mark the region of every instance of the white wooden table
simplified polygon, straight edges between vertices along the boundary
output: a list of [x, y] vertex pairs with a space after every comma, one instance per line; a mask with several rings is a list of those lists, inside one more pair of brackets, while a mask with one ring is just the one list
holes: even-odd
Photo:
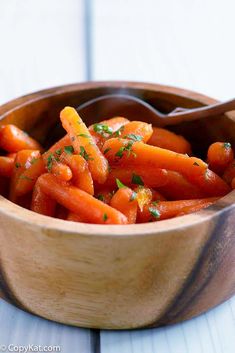
[[[52, 86], [91, 79], [100, 80], [109, 79], [150, 81], [189, 88], [221, 99], [232, 98], [235, 94], [234, 84], [235, 80], [235, 56], [234, 41], [235, 23], [234, 19], [235, 7], [234, 0], [144, 0], [0, 0], [0, 104], [17, 96], [36, 90]], [[28, 314], [0, 300], [0, 350], [2, 345], [60, 345], [62, 353], [235, 353], [235, 348], [235, 297], [209, 312], [192, 320], [166, 328], [118, 332], [108, 331], [96, 331], [70, 327], [50, 322]]]

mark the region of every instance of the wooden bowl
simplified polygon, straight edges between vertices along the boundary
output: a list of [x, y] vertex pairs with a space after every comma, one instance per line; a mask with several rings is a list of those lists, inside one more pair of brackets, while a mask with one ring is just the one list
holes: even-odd
[[[120, 226], [97, 225], [68, 222], [39, 215], [16, 205], [0, 196], [0, 252], [2, 292], [6, 299], [25, 310], [48, 319], [77, 326], [111, 329], [121, 329], [164, 325], [191, 318], [211, 308], [229, 298], [235, 291], [235, 192], [233, 191], [214, 205], [198, 213], [155, 223]], [[0, 107], [1, 123], [14, 123], [40, 140], [46, 136], [47, 131], [54, 132], [60, 109], [67, 105], [77, 106], [91, 98], [112, 92], [126, 92], [143, 98], [166, 113], [178, 106], [189, 108], [213, 103], [215, 100], [191, 91], [151, 84], [119, 82], [93, 82], [50, 89], [17, 99]], [[211, 141], [230, 141], [235, 147], [235, 113], [204, 120], [184, 123], [170, 128], [190, 139], [196, 152], [203, 155]]]

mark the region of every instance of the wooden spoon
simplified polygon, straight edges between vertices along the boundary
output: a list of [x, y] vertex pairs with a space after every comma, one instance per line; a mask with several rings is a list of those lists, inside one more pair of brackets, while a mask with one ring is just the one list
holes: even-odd
[[189, 121], [205, 118], [222, 114], [230, 111], [235, 110], [235, 99], [224, 102], [192, 109], [177, 108], [169, 114], [163, 114], [146, 102], [141, 99], [134, 96], [119, 94], [111, 94], [109, 95], [105, 95], [88, 101], [77, 108], [78, 113], [84, 118], [89, 120], [96, 116], [98, 120], [102, 120], [116, 116], [124, 116], [131, 120], [145, 120], [153, 123], [154, 125], [161, 126], [173, 125], [178, 124], [186, 120]]

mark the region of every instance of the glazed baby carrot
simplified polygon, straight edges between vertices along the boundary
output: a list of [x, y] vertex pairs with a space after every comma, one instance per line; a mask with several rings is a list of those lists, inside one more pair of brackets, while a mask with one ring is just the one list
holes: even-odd
[[53, 174], [58, 178], [63, 181], [68, 181], [72, 179], [73, 175], [73, 174], [71, 170], [68, 166], [60, 162], [55, 161], [52, 165], [50, 171]]
[[120, 212], [98, 200], [89, 194], [81, 190], [76, 187], [67, 185], [62, 185], [53, 175], [49, 174], [44, 174], [39, 177], [38, 182], [43, 192], [55, 200], [60, 204], [65, 207], [72, 212], [79, 215], [83, 220], [84, 222], [102, 224], [127, 224], [127, 218]]
[[153, 130], [152, 125], [144, 122], [138, 121], [132, 121], [124, 125], [115, 133], [112, 135], [115, 137], [125, 138], [130, 139], [134, 141], [138, 141], [147, 142], [151, 136], [153, 132]]
[[212, 205], [216, 200], [212, 200], [214, 201], [206, 201], [203, 203], [191, 206], [187, 206], [181, 210], [179, 214], [176, 215], [177, 217], [200, 211], [200, 210], [208, 207]]
[[181, 211], [187, 207], [194, 207], [198, 205], [203, 205], [207, 202], [212, 203], [218, 200], [216, 199], [218, 198], [209, 198], [205, 199], [186, 200], [174, 201], [161, 201], [157, 203], [152, 203], [151, 205], [147, 205], [142, 209], [144, 210], [139, 210], [138, 215], [138, 222], [142, 222], [140, 223], [151, 221], [156, 221], [170, 218], [174, 217], [180, 213]]
[[223, 174], [223, 173], [233, 160], [234, 158], [234, 154], [230, 143], [224, 142], [216, 142], [212, 144], [211, 144], [208, 150], [207, 156], [208, 160], [209, 168], [213, 171], [219, 174]]
[[171, 171], [167, 171], [167, 177], [166, 184], [162, 186], [161, 186], [157, 189], [169, 200], [173, 200], [196, 199], [205, 197], [206, 195], [200, 188], [199, 186], [195, 185], [189, 181], [181, 174], [177, 172]]
[[137, 208], [138, 204], [136, 199], [137, 195], [134, 191], [129, 188], [125, 187], [121, 187], [113, 196], [110, 203], [111, 206], [116, 209], [123, 213], [127, 218], [129, 224], [132, 224], [136, 222], [137, 212]]
[[44, 215], [53, 217], [54, 215], [55, 217], [56, 202], [42, 191], [40, 185], [39, 181], [37, 181], [34, 187], [33, 193], [31, 206], [31, 210], [37, 213]]
[[39, 150], [43, 150], [42, 149], [39, 143], [32, 138], [28, 136], [29, 135], [14, 125], [8, 124], [10, 125], [6, 125], [0, 129], [0, 147], [8, 152], [12, 153], [17, 152], [23, 149]]
[[129, 120], [123, 117], [113, 117], [115, 118], [108, 119], [92, 125], [88, 128], [90, 133], [92, 136], [96, 144], [101, 148], [105, 141], [107, 139], [111, 137], [113, 133], [114, 133], [118, 130], [120, 131], [122, 127], [128, 123], [129, 123]]
[[166, 129], [161, 128], [153, 127], [153, 132], [149, 140], [148, 139], [148, 144], [166, 149], [179, 153], [186, 154], [191, 154], [191, 147], [189, 142], [182, 136], [176, 134]]
[[60, 115], [62, 124], [69, 136], [76, 154], [79, 154], [88, 161], [89, 168], [91, 172], [93, 179], [101, 184], [104, 183], [107, 178], [108, 172], [108, 163], [106, 159], [101, 152], [98, 147], [94, 142], [92, 137], [88, 129], [80, 117], [75, 109], [70, 107], [67, 107], [62, 110]]
[[118, 165], [138, 166], [146, 169], [150, 167], [155, 168], [162, 168], [176, 171], [181, 173], [186, 176], [189, 175], [199, 175], [204, 173], [207, 168], [207, 164], [200, 159], [199, 158], [191, 157], [168, 150], [153, 146], [148, 145], [141, 142], [135, 142], [122, 139], [114, 138], [106, 141], [103, 147], [103, 151], [111, 164]]
[[51, 156], [59, 156], [62, 152], [63, 151], [65, 146], [69, 146], [71, 145], [71, 141], [68, 135], [67, 134], [52, 146], [50, 147], [51, 148], [42, 155], [46, 165], [48, 162], [48, 158], [50, 163]]
[[137, 166], [131, 168], [126, 168], [122, 167], [118, 168], [112, 168], [108, 176], [105, 186], [112, 190], [116, 185], [116, 179], [120, 179], [123, 184], [130, 186], [141, 185], [147, 185], [150, 187], [159, 187], [167, 183], [168, 174], [166, 170], [157, 168], [155, 169], [151, 167], [147, 169], [141, 168]]
[[13, 172], [14, 163], [14, 159], [9, 157], [1, 156], [0, 157], [0, 176], [7, 177], [9, 177], [10, 178]]

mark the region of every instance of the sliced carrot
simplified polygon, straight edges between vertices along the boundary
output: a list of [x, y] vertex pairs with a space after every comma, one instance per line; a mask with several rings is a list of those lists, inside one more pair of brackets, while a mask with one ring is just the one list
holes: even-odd
[[74, 213], [70, 212], [69, 213], [67, 217], [67, 221], [78, 222], [83, 222], [82, 218], [78, 215]]
[[54, 215], [55, 217], [56, 202], [49, 196], [44, 193], [41, 188], [39, 181], [37, 181], [34, 187], [33, 193], [31, 206], [31, 210], [37, 213], [44, 215], [53, 217]]
[[195, 185], [189, 181], [181, 174], [177, 172], [171, 171], [167, 171], [167, 180], [165, 185], [159, 187], [158, 190], [169, 200], [179, 200], [196, 199], [205, 197], [208, 194], [206, 194], [201, 190], [199, 186]]
[[197, 205], [189, 206], [186, 207], [181, 210], [179, 214], [175, 215], [177, 216], [181, 216], [189, 214], [200, 211], [200, 210], [208, 207], [212, 205], [216, 200], [212, 201], [206, 201], [203, 203]]
[[199, 175], [204, 173], [207, 168], [207, 164], [199, 158], [191, 157], [168, 150], [153, 146], [148, 145], [141, 142], [135, 142], [122, 139], [113, 138], [106, 141], [103, 147], [103, 151], [107, 150], [106, 156], [110, 163], [114, 165], [128, 165], [129, 167], [136, 166], [147, 169], [152, 168], [162, 168], [176, 171], [186, 176], [191, 175]]
[[9, 157], [1, 156], [0, 157], [0, 176], [6, 177], [10, 178], [12, 176], [14, 165], [14, 159]]
[[116, 133], [116, 136], [114, 132], [114, 137], [117, 137], [125, 138], [137, 141], [147, 142], [150, 138], [153, 132], [153, 130], [152, 125], [145, 122], [137, 121], [131, 121], [123, 126], [120, 132]]
[[225, 170], [223, 175], [222, 177], [225, 181], [226, 182], [230, 185], [232, 181], [233, 178], [235, 178], [235, 160], [233, 160]]
[[72, 212], [79, 215], [83, 220], [84, 222], [102, 224], [127, 224], [127, 219], [123, 214], [111, 207], [98, 200], [89, 194], [73, 186], [66, 185], [62, 185], [53, 175], [49, 174], [45, 174], [40, 176], [38, 180], [40, 186], [43, 192], [55, 200], [60, 204], [65, 207]]
[[193, 175], [189, 175], [188, 178], [189, 181], [199, 187], [204, 194], [205, 195], [209, 197], [210, 196], [216, 196], [214, 197], [220, 196], [224, 196], [231, 190], [227, 183], [215, 173], [211, 170], [207, 169], [204, 174], [197, 176]]
[[0, 147], [8, 152], [12, 153], [17, 152], [24, 149], [38, 150], [42, 151], [42, 148], [39, 143], [32, 138], [30, 137], [23, 131], [14, 125], [9, 124], [0, 129]]
[[60, 115], [62, 124], [68, 134], [70, 138], [76, 154], [79, 154], [87, 160], [93, 179], [101, 184], [104, 183], [107, 178], [108, 174], [108, 162], [95, 143], [88, 129], [80, 117], [75, 109], [70, 107], [67, 107], [62, 110]]
[[112, 135], [114, 133], [128, 123], [129, 123], [129, 120], [123, 117], [113, 117], [115, 118], [108, 119], [92, 125], [88, 128], [90, 133], [92, 136], [95, 142], [99, 147], [100, 148], [102, 147], [106, 139], [110, 138]]
[[146, 169], [136, 166], [132, 168], [112, 168], [110, 172], [107, 180], [105, 186], [112, 190], [116, 187], [116, 179], [118, 179], [124, 184], [128, 186], [141, 185], [147, 185], [150, 187], [159, 187], [167, 183], [168, 174], [165, 169], [154, 168], [150, 167]]
[[73, 174], [71, 170], [68, 166], [60, 162], [55, 161], [52, 165], [50, 171], [53, 174], [58, 178], [63, 181], [68, 181], [72, 179], [73, 175]]
[[216, 143], [211, 144], [208, 150], [208, 154], [207, 155], [209, 167], [210, 169], [218, 174], [223, 174], [225, 170], [230, 164], [233, 160], [234, 158], [234, 154], [230, 143], [218, 142], [214, 142]]
[[116, 193], [113, 196], [110, 203], [111, 206], [124, 214], [127, 218], [129, 224], [132, 224], [136, 222], [137, 212], [137, 205], [136, 193], [134, 192], [129, 188], [124, 187], [119, 189], [118, 189]]
[[148, 144], [155, 146], [173, 151], [178, 153], [187, 154], [191, 155], [191, 148], [190, 144], [183, 136], [179, 135], [176, 134], [168, 130], [161, 128], [153, 127], [153, 132], [149, 140], [148, 139]]
[[142, 223], [144, 222], [153, 221], [157, 221], [174, 217], [179, 214], [187, 207], [194, 207], [198, 205], [203, 205], [207, 202], [212, 203], [218, 200], [218, 198], [208, 198], [206, 199], [185, 200], [175, 201], [161, 201], [157, 203], [158, 204], [153, 203], [150, 205], [145, 206], [142, 211], [140, 210], [139, 209], [137, 221]]
[[22, 150], [17, 153], [14, 164], [13, 176], [12, 177], [10, 191], [10, 200], [14, 201], [18, 197], [26, 194], [32, 191], [37, 179], [41, 174], [45, 172], [45, 168], [44, 163], [39, 151], [27, 150]]

